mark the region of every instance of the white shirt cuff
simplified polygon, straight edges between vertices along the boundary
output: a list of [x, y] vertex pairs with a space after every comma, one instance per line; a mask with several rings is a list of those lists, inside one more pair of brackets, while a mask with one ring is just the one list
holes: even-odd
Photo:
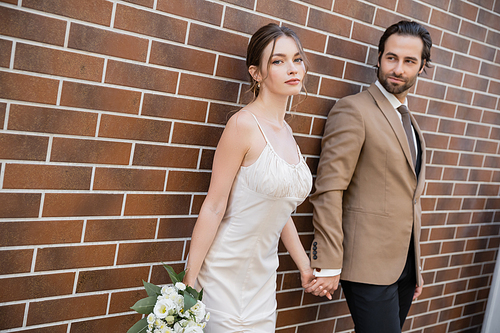
[[335, 276], [340, 275], [342, 270], [340, 269], [321, 269], [319, 272], [316, 268], [313, 273], [315, 277], [331, 277]]

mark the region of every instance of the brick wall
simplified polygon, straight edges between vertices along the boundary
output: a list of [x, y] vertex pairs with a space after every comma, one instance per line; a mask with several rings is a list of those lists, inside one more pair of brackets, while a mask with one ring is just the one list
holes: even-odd
[[[50, 0], [0, 0], [0, 330], [7, 332], [124, 332], [141, 317], [128, 308], [144, 295], [141, 279], [160, 284], [169, 282], [160, 261], [182, 269], [195, 219], [208, 187], [213, 153], [229, 113], [249, 101], [244, 58], [249, 37], [259, 27], [271, 21], [289, 26], [301, 37], [312, 64], [308, 84], [309, 98], [298, 107], [290, 125], [313, 173], [317, 164], [323, 127], [328, 112], [338, 98], [364, 90], [374, 78], [378, 39], [387, 26], [405, 17], [423, 23], [432, 34], [434, 67], [421, 77], [409, 98], [410, 106], [425, 134], [428, 146], [428, 177], [423, 204], [422, 250], [426, 284], [423, 294], [414, 304], [404, 328], [408, 332], [480, 332], [500, 240], [500, 154], [500, 0], [368, 0], [229, 0], [225, 1], [183, 0]], [[353, 325], [339, 291], [332, 302], [302, 293], [296, 268], [281, 245], [278, 281], [278, 333], [351, 332]], [[306, 249], [312, 240], [311, 205], [306, 202], [298, 208], [294, 218]]]

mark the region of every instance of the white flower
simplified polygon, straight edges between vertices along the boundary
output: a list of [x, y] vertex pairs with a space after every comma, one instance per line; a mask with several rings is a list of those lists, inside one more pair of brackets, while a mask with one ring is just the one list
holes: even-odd
[[198, 300], [196, 304], [195, 305], [191, 307], [189, 311], [195, 316], [196, 320], [196, 322], [201, 322], [205, 317], [206, 312], [205, 308], [205, 304]]
[[155, 322], [155, 318], [156, 319], [154, 314], [152, 313], [150, 313], [147, 317], [147, 322], [148, 324], [152, 324]]
[[174, 316], [167, 316], [165, 319], [167, 323], [167, 324], [171, 325], [174, 324], [175, 319]]
[[168, 299], [164, 299], [157, 301], [157, 302], [154, 307], [153, 311], [154, 315], [158, 318], [164, 318], [168, 315], [171, 314], [176, 311], [176, 305], [172, 300]]
[[175, 285], [175, 286], [178, 290], [182, 290], [183, 292], [186, 288], [186, 285], [185, 284], [181, 282], [177, 282]]
[[205, 318], [206, 321], [209, 321], [210, 317], [210, 312], [207, 312]]
[[162, 295], [170, 295], [177, 294], [177, 290], [172, 285], [169, 285], [162, 287], [161, 291]]

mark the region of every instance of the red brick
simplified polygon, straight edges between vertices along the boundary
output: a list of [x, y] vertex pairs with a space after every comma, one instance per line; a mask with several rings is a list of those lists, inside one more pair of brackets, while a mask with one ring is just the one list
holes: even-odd
[[186, 99], [175, 97], [157, 95], [149, 94], [145, 94], [144, 97], [141, 115], [173, 119], [191, 120], [194, 121], [204, 122], [206, 115], [208, 103], [207, 102], [191, 99]]
[[43, 165], [13, 164], [7, 164], [5, 170], [4, 182], [3, 187], [7, 189], [50, 189], [73, 190], [89, 190], [92, 171], [92, 168], [83, 167], [65, 166]]
[[487, 248], [488, 239], [469, 239], [468, 238], [467, 243], [465, 250], [468, 251], [474, 251], [483, 250]]
[[486, 200], [481, 198], [464, 198], [462, 205], [462, 209], [465, 210], [482, 210], [485, 205]]
[[108, 301], [108, 294], [102, 294], [100, 295], [95, 295], [83, 296], [42, 301], [30, 303], [30, 309], [28, 316], [27, 324], [32, 325], [76, 319], [97, 316], [105, 315]]
[[216, 55], [215, 54], [181, 46], [153, 41], [151, 50], [150, 63], [170, 67], [188, 70], [206, 74], [212, 74], [214, 70], [215, 66]]
[[485, 211], [481, 212], [474, 212], [473, 214], [471, 223], [489, 223], [493, 221], [494, 212], [488, 212]]
[[76, 135], [85, 136], [94, 136], [97, 126], [97, 114], [86, 112], [78, 112], [59, 109], [45, 108], [23, 105], [11, 104], [9, 115], [8, 129], [21, 131]]
[[[93, 270], [80, 272], [76, 290], [77, 293], [82, 293], [107, 290], [127, 288], [142, 286], [142, 280], [148, 280], [149, 267], [143, 266], [141, 267], [135, 267]], [[128, 305], [132, 306], [133, 304]]]
[[160, 224], [158, 232], [158, 238], [178, 238], [191, 237], [194, 226], [196, 219], [194, 218], [165, 218], [160, 220]]
[[116, 313], [125, 312], [129, 311], [131, 305], [135, 304], [138, 300], [145, 298], [147, 295], [145, 290], [131, 290], [133, 291], [117, 292], [111, 293], [111, 297], [109, 309], [109, 313]]
[[445, 223], [449, 225], [460, 224], [470, 224], [471, 217], [471, 213], [465, 212], [453, 212], [448, 214], [447, 223]]
[[127, 63], [110, 60], [108, 63], [106, 73], [106, 83], [110, 83], [119, 85], [171, 93], [175, 93], [177, 82], [178, 73], [170, 71]]
[[66, 32], [66, 22], [45, 16], [35, 14], [4, 7], [0, 7], [0, 17], [2, 17], [0, 24], [0, 35], [15, 37], [45, 43], [63, 46]]
[[485, 63], [484, 62], [481, 66], [480, 74], [484, 76], [491, 77], [491, 78], [500, 79], [500, 65], [496, 65]]
[[[448, 253], [461, 252], [464, 250], [465, 242], [464, 240], [460, 240], [458, 241], [446, 241], [442, 243], [442, 247], [441, 252], [443, 254]], [[453, 239], [453, 233], [449, 239]]]
[[153, 8], [154, 2], [154, 0], [123, 0], [126, 2], [132, 3], [140, 5], [151, 8]]
[[29, 218], [38, 217], [41, 199], [41, 194], [31, 193], [7, 193], [3, 192], [5, 193], [0, 193], [0, 202], [2, 202], [2, 205], [0, 205], [0, 218]]
[[345, 16], [363, 21], [369, 24], [373, 22], [374, 15], [375, 11], [375, 7], [370, 5], [365, 4], [361, 2], [357, 1], [344, 2], [340, 1], [334, 3], [333, 11]]
[[470, 171], [469, 180], [470, 181], [484, 181], [488, 182], [491, 181], [492, 172], [488, 170], [485, 170], [473, 169]]
[[463, 1], [451, 1], [450, 4], [450, 12], [451, 12], [458, 15], [459, 17], [463, 17], [473, 21], [475, 21], [477, 16], [478, 8], [478, 7], [472, 5], [467, 2]]
[[426, 111], [430, 114], [435, 115], [442, 117], [454, 118], [457, 107], [456, 104], [446, 103], [438, 101], [434, 101], [432, 99], [429, 103], [428, 111]]
[[479, 73], [480, 61], [477, 60], [470, 57], [464, 56], [465, 55], [456, 54], [454, 58], [453, 64], [453, 68], [457, 68], [457, 69], [474, 73]]
[[81, 20], [103, 25], [109, 25], [110, 24], [113, 5], [109, 1], [99, 0], [82, 1], [76, 0], [55, 0], [47, 2], [34, 0], [24, 0], [22, 4], [25, 7], [31, 8], [46, 12]]
[[349, 40], [337, 38], [331, 36], [328, 41], [327, 53], [336, 56], [350, 59], [361, 62], [364, 62], [366, 59], [368, 48], [367, 46], [353, 42]]
[[450, 137], [445, 135], [439, 135], [427, 133], [424, 133], [424, 136], [427, 148], [447, 149], [448, 145], [448, 144]]
[[[226, 7], [225, 9], [223, 26], [228, 29], [243, 32], [247, 34], [252, 34], [256, 32], [259, 28], [269, 23], [274, 23], [279, 24], [280, 22], [271, 18], [257, 15], [253, 12], [244, 11], [230, 7]], [[303, 43], [303, 39], [299, 37]], [[296, 31], [292, 28], [296, 33]], [[252, 6], [253, 9], [253, 3]]]
[[95, 172], [93, 190], [112, 190], [135, 191], [163, 191], [166, 172], [163, 170], [135, 169], [102, 168], [101, 168], [97, 168]]
[[219, 100], [230, 102], [237, 102], [239, 86], [237, 83], [210, 78], [196, 76], [188, 74], [182, 74], [181, 76], [179, 88], [179, 94], [203, 98]]
[[437, 203], [436, 210], [459, 210], [460, 208], [461, 203], [461, 199], [455, 198], [439, 198]]
[[184, 215], [189, 213], [191, 195], [154, 194], [129, 194], [127, 197], [125, 209], [125, 215]]
[[306, 322], [315, 320], [317, 311], [318, 311], [318, 306], [311, 306], [307, 307], [303, 307], [298, 309], [279, 311], [277, 317], [277, 327], [283, 326], [292, 325], [302, 322]]
[[167, 121], [135, 118], [107, 115], [103, 115], [101, 119], [99, 133], [99, 137], [115, 138], [133, 140], [137, 140], [159, 142], [168, 142], [170, 133], [171, 123]]
[[6, 67], [8, 68], [10, 64], [11, 54], [12, 45], [12, 41], [11, 41], [0, 39], [0, 67]]
[[196, 125], [184, 123], [175, 123], [172, 139], [172, 143], [188, 144], [195, 145], [210, 146], [215, 147], [217, 144], [222, 133], [223, 129], [219, 127], [213, 127], [201, 125]]
[[226, 53], [243, 57], [246, 56], [246, 50], [248, 42], [248, 38], [244, 36], [217, 29], [199, 25], [193, 23], [190, 27], [189, 38], [188, 44], [215, 51]]
[[[75, 273], [60, 273], [56, 274], [44, 275], [25, 276], [2, 279], [2, 292], [0, 295], [0, 302], [6, 302], [41, 298], [57, 296], [68, 295], [72, 293], [74, 281]], [[30, 306], [37, 303], [30, 303]]]
[[477, 184], [468, 184], [456, 183], [455, 186], [454, 190], [453, 195], [476, 195], [478, 186]]
[[[301, 25], [305, 25], [307, 17], [308, 11], [308, 7], [298, 3], [292, 3], [288, 1], [282, 0], [268, 0], [263, 2], [257, 2], [256, 11], [264, 13], [276, 17], [297, 23]], [[311, 16], [309, 16], [309, 23], [311, 20]]]
[[482, 110], [463, 106], [458, 106], [457, 108], [457, 112], [456, 117], [460, 119], [476, 121], [476, 122], [480, 121], [482, 113]]
[[[486, 44], [487, 43], [493, 46], [497, 46], [500, 40], [500, 34], [498, 33], [493, 32], [495, 31], [490, 30], [488, 33], [486, 40]], [[500, 63], [499, 57], [497, 54], [497, 57], [495, 61], [498, 63]]]
[[70, 139], [62, 138], [55, 138], [53, 142], [51, 156], [51, 161], [58, 162], [90, 163], [111, 164], [118, 164], [127, 165], [129, 162], [129, 158], [131, 147], [130, 143], [93, 140]]
[[[473, 151], [483, 153], [494, 154], [496, 153], [498, 148], [498, 144], [495, 142], [479, 140], [477, 140], [475, 150]], [[485, 160], [485, 165], [495, 167], [499, 165], [498, 157], [497, 160], [494, 160], [490, 162], [487, 161], [490, 156], [487, 156]]]
[[431, 240], [441, 240], [454, 239], [455, 229], [454, 227], [448, 227], [446, 228], [435, 228], [431, 229], [430, 241]]
[[457, 165], [459, 155], [458, 153], [454, 153], [441, 151], [435, 151], [433, 155], [433, 159], [432, 164], [439, 164], [451, 166], [453, 165]]
[[223, 6], [216, 3], [199, 0], [192, 0], [187, 2], [183, 0], [159, 0], [157, 6], [158, 10], [195, 20], [212, 24], [219, 26], [222, 20]]
[[[477, 18], [478, 23], [485, 25], [497, 31], [500, 30], [499, 14], [497, 13], [491, 13], [490, 11], [486, 11], [480, 8], [479, 13], [479, 14]], [[488, 9], [491, 9], [491, 6], [488, 6]]]
[[430, 9], [428, 6], [420, 4], [414, 1], [410, 0], [399, 0], [398, 3], [397, 11], [421, 21], [426, 22], [428, 21], [430, 14]]
[[486, 92], [487, 90], [489, 80], [483, 78], [474, 76], [467, 74], [466, 73], [463, 85], [466, 88], [477, 90], [480, 90]]
[[154, 263], [172, 261], [181, 261], [184, 247], [184, 241], [167, 241], [165, 242], [153, 242], [147, 243], [143, 242], [139, 243], [131, 243], [121, 244], [120, 247], [117, 258], [117, 263], [120, 264]]
[[443, 294], [443, 286], [445, 286], [441, 284], [439, 285], [428, 285], [424, 286], [421, 296], [419, 296], [419, 300], [423, 300], [423, 299], [435, 297], [444, 295]]
[[443, 169], [442, 167], [428, 166], [426, 168], [426, 179], [431, 180], [441, 180], [442, 178]]
[[26, 273], [30, 272], [31, 268], [32, 258], [33, 254], [33, 250], [27, 250], [5, 250], [1, 252], [2, 254], [0, 257], [0, 274], [2, 275], [20, 273]]
[[446, 88], [446, 86], [434, 83], [435, 82], [424, 81], [420, 80], [419, 82], [418, 80], [417, 90], [417, 94], [429, 97], [431, 97], [439, 99], [444, 99]]
[[88, 220], [86, 225], [85, 236], [85, 242], [112, 241], [123, 240], [152, 239], [155, 237], [156, 223], [156, 219], [116, 219], [114, 220]]
[[216, 75], [218, 76], [230, 78], [243, 81], [248, 81], [249, 76], [245, 61], [233, 58], [223, 56], [219, 56], [218, 60], [217, 67]]
[[307, 54], [310, 64], [310, 70], [313, 72], [330, 76], [341, 78], [344, 68], [344, 61], [339, 60], [311, 53]]
[[421, 246], [421, 255], [424, 256], [429, 256], [439, 254], [440, 243], [421, 243], [420, 248]]
[[497, 104], [498, 100], [498, 98], [490, 95], [482, 94], [476, 92], [473, 100], [472, 105], [487, 108], [494, 109]]
[[208, 118], [208, 123], [225, 125], [231, 116], [238, 111], [237, 107], [230, 105], [214, 103], [211, 103], [210, 106]]
[[118, 4], [116, 10], [116, 15], [114, 25], [115, 28], [134, 32], [176, 42], [184, 42], [187, 31], [187, 22], [163, 15], [131, 7]]
[[449, 149], [454, 150], [469, 151], [473, 151], [473, 148], [475, 144], [475, 140], [469, 139], [462, 137], [451, 137], [450, 140]]
[[114, 88], [90, 85], [73, 82], [64, 82], [62, 90], [61, 105], [66, 106], [109, 111], [124, 113], [138, 114], [141, 95], [140, 92]]
[[[353, 23], [352, 34], [351, 39], [355, 40], [375, 46], [378, 46], [378, 41], [383, 34], [383, 30], [376, 29], [371, 25], [366, 25], [356, 22]], [[348, 32], [347, 30], [347, 34], [344, 33], [345, 38], [349, 36]]]
[[173, 147], [157, 145], [149, 145], [137, 144], [134, 153], [133, 165], [151, 166], [170, 167], [196, 168], [198, 159], [199, 151], [198, 149], [178, 147]]
[[435, 213], [426, 213], [422, 214], [421, 218], [422, 220], [422, 225], [424, 226], [445, 225], [446, 215], [445, 213], [437, 213], [433, 212]]
[[125, 332], [138, 321], [141, 317], [141, 315], [136, 313], [131, 315], [106, 317], [99, 319], [94, 319], [86, 321], [73, 322], [71, 326], [71, 333], [79, 333], [94, 332], [102, 330], [104, 331], [108, 331]]
[[488, 126], [479, 125], [475, 124], [469, 123], [467, 127], [466, 134], [467, 136], [480, 137], [487, 138], [489, 133], [490, 127]]
[[452, 70], [442, 67], [437, 67], [436, 72], [436, 80], [442, 82], [452, 84], [458, 86], [460, 86], [462, 82], [463, 75], [464, 74], [458, 71]]
[[37, 136], [18, 135], [10, 134], [0, 134], [0, 158], [3, 159], [26, 160], [33, 160], [42, 161], [46, 158], [48, 143], [48, 138]]
[[[463, 267], [461, 272], [461, 276], [459, 277], [464, 278], [473, 276], [477, 276], [481, 274], [481, 269], [482, 265], [473, 265], [471, 266]], [[457, 297], [457, 303], [458, 301], [458, 295]], [[475, 297], [472, 297], [472, 301], [474, 298]]]
[[479, 167], [482, 165], [483, 161], [483, 156], [481, 155], [466, 154], [462, 154], [460, 160], [460, 166], [474, 166]]
[[469, 40], [461, 37], [444, 32], [444, 33], [441, 45], [442, 46], [449, 49], [466, 54], [468, 50], [470, 44]]
[[453, 57], [453, 53], [448, 51], [449, 50], [442, 49], [437, 46], [433, 46], [432, 49], [432, 62], [438, 64], [444, 65], [447, 66], [451, 66], [452, 61]]
[[[318, 115], [327, 116], [332, 107], [333, 107], [335, 103], [334, 99], [322, 98], [314, 96], [308, 96], [302, 103], [298, 104], [294, 101], [293, 105], [296, 106], [296, 111], [298, 112], [311, 114]], [[331, 82], [332, 86], [335, 82]], [[359, 89], [359, 86], [356, 87]]]
[[354, 81], [361, 82], [368, 84], [376, 80], [376, 73], [372, 66], [368, 66], [353, 64], [348, 62], [345, 69], [344, 78], [350, 80]]
[[0, 222], [0, 246], [13, 246], [34, 245], [53, 244], [76, 243], [81, 241], [81, 235], [83, 227], [83, 221], [57, 221], [35, 220], [37, 221], [17, 222]]
[[[25, 304], [15, 304], [13, 305], [6, 305], [0, 306], [0, 329], [4, 330], [5, 329], [20, 327], [23, 325], [23, 322], [25, 310]], [[58, 333], [60, 332], [55, 332]]]
[[454, 32], [458, 32], [461, 20], [458, 17], [450, 15], [447, 13], [441, 11], [435, 10], [432, 13], [430, 21], [431, 24], [450, 31]]
[[68, 46], [70, 48], [107, 55], [117, 57], [140, 61], [145, 61], [148, 47], [148, 40], [107, 30], [100, 29], [75, 23], [71, 23]]
[[[308, 333], [312, 332], [321, 333], [334, 332], [335, 323], [340, 321], [340, 317], [338, 320], [332, 319], [334, 320], [330, 320], [313, 323], [310, 323], [306, 325], [302, 325], [298, 327], [297, 333]], [[288, 328], [290, 329], [278, 330], [275, 332], [279, 333], [295, 333], [295, 328]], [[339, 324], [337, 324], [337, 328], [339, 328]]]
[[43, 211], [42, 216], [47, 217], [85, 216], [101, 216], [120, 215], [123, 199], [123, 195], [119, 194], [100, 194], [94, 193], [90, 194], [84, 193], [47, 193], [45, 196]]
[[499, 95], [500, 93], [500, 82], [498, 82], [490, 81], [490, 86], [488, 92], [491, 93]]
[[350, 20], [337, 15], [328, 13], [324, 11], [320, 11], [313, 8], [311, 8], [309, 12], [308, 26], [316, 29], [336, 35], [339, 35], [345, 37], [349, 37], [349, 36], [353, 22]]
[[499, 112], [495, 112], [487, 111], [485, 109], [483, 116], [482, 122], [496, 125], [500, 125], [500, 114]]
[[491, 61], [494, 61], [495, 55], [495, 49], [486, 45], [477, 43], [478, 42], [472, 42], [471, 47], [469, 53], [470, 55]]
[[460, 35], [466, 36], [472, 38], [473, 38], [479, 41], [484, 41], [485, 38], [488, 30], [480, 26], [469, 22], [465, 20], [462, 20], [462, 22], [460, 30]]
[[472, 92], [466, 90], [449, 87], [446, 96], [446, 100], [447, 100], [463, 104], [471, 104], [473, 96]]
[[71, 269], [89, 267], [112, 266], [115, 258], [116, 245], [94, 245], [92, 246], [51, 247], [38, 249], [35, 267], [35, 271], [43, 271], [54, 270]]
[[[390, 24], [390, 23], [394, 22], [394, 23], [407, 18], [394, 11], [389, 11], [381, 9], [378, 9], [376, 15], [374, 23], [377, 26], [383, 28], [382, 33]], [[376, 39], [371, 41], [371, 43], [378, 46], [378, 41], [379, 43], [380, 36]]]
[[211, 173], [201, 172], [172, 171], [170, 171], [168, 178], [167, 186], [166, 191], [182, 192], [207, 192], [210, 180]]
[[500, 231], [500, 226], [498, 225], [482, 225], [479, 234], [481, 236], [498, 236]]
[[59, 83], [55, 80], [39, 77], [25, 75], [21, 74], [4, 72], [0, 72], [0, 98], [26, 101], [49, 104], [56, 104]]
[[326, 79], [328, 78], [323, 78], [322, 84], [320, 93], [323, 95], [338, 98], [340, 98], [360, 92], [360, 86], [354, 84], [341, 81]]
[[202, 170], [211, 170], [212, 168], [213, 161], [215, 150], [213, 150], [203, 149], [202, 152], [199, 169]]

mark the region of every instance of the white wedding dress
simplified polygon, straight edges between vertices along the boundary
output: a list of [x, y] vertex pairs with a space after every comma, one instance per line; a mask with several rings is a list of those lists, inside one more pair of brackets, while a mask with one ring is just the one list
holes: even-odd
[[198, 277], [198, 288], [204, 288], [203, 301], [211, 315], [205, 333], [255, 332], [267, 333], [275, 331], [276, 313], [276, 272], [278, 265], [277, 249], [281, 232], [293, 211], [308, 195], [312, 186], [312, 175], [297, 145], [297, 150], [300, 160], [296, 165], [290, 164], [277, 155], [254, 115], [254, 117], [267, 143], [256, 162], [249, 166], [241, 167], [236, 177], [229, 197], [227, 209], [218, 230], [214, 241], [205, 259]]

